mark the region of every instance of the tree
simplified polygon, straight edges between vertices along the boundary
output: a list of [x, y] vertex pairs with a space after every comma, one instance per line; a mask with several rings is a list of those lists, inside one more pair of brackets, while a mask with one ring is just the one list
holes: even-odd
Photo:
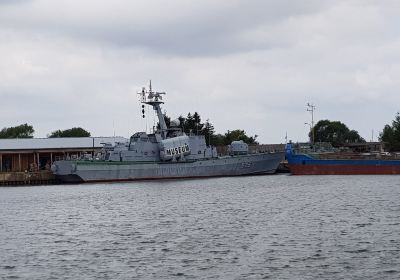
[[182, 129], [185, 133], [189, 133], [191, 132], [197, 134], [201, 132], [205, 124], [201, 123], [201, 119], [200, 115], [196, 112], [192, 115], [189, 111], [186, 118], [182, 116], [182, 115], [178, 118], [181, 124]]
[[[200, 115], [196, 112], [193, 114], [194, 128], [196, 132], [197, 133], [202, 130], [205, 124], [201, 123], [201, 119]], [[209, 123], [209, 121], [207, 118], [207, 122]]]
[[33, 138], [34, 130], [32, 126], [26, 123], [18, 126], [13, 127], [3, 128], [0, 132], [0, 138]]
[[[346, 125], [339, 121], [320, 120], [314, 127], [315, 138], [315, 142], [327, 142], [331, 143], [335, 147], [340, 147], [347, 143], [354, 143], [365, 142], [365, 140], [360, 136], [358, 132], [354, 130], [350, 130]], [[312, 131], [309, 134], [310, 139], [312, 139]]]
[[[168, 117], [165, 110], [163, 116], [164, 116], [164, 120], [166, 124], [167, 127], [170, 127], [171, 119], [169, 116]], [[160, 124], [161, 123], [157, 122], [157, 129], [158, 129], [162, 128], [160, 126]]]
[[180, 126], [184, 132], [185, 130], [185, 122], [186, 118], [181, 115], [178, 117], [178, 119], [180, 123]]
[[74, 128], [63, 130], [58, 130], [54, 131], [49, 135], [48, 136], [49, 138], [66, 137], [89, 137], [91, 136], [90, 132], [86, 131], [86, 130], [80, 127], [74, 127]]
[[257, 136], [251, 137], [247, 136], [246, 132], [244, 130], [236, 129], [238, 130], [228, 131], [224, 136], [224, 144], [227, 145], [231, 144], [232, 141], [238, 141], [242, 140], [244, 142], [248, 144], [258, 144], [256, 140]]
[[364, 141], [366, 140], [362, 138], [356, 130], [349, 130], [345, 136], [346, 141], [350, 143], [366, 142]]
[[185, 130], [185, 132], [188, 132], [192, 131], [193, 133], [195, 126], [195, 122], [193, 117], [190, 112], [189, 112], [185, 120], [184, 126]]
[[207, 145], [216, 145], [216, 140], [214, 126], [210, 123], [209, 119], [207, 119], [205, 124], [203, 125], [202, 123], [202, 127], [201, 134], [202, 134], [206, 137], [205, 138]]
[[400, 151], [400, 114], [398, 111], [397, 113], [394, 120], [392, 121], [392, 125], [385, 125], [382, 132], [380, 134], [380, 138], [379, 136], [380, 141], [386, 142], [385, 143], [385, 145], [389, 151]]
[[225, 139], [225, 135], [219, 134], [220, 133], [212, 135], [211, 140], [211, 145], [216, 146], [222, 146], [226, 145], [225, 142], [226, 142]]
[[[164, 112], [163, 117], [164, 115], [164, 120], [168, 128], [169, 126], [170, 128], [171, 118], [166, 115], [166, 112]], [[158, 126], [159, 128], [159, 123]]]
[[[247, 136], [244, 130], [235, 130], [228, 132], [224, 135], [220, 134], [216, 134], [214, 127], [208, 118], [205, 123], [202, 123], [200, 115], [196, 112], [193, 114], [189, 112], [186, 117], [180, 116], [178, 117], [183, 132], [187, 133], [187, 134], [191, 133], [204, 135], [207, 145], [212, 145], [216, 146], [229, 145], [233, 141], [242, 140], [246, 143], [251, 144], [258, 144], [256, 140], [257, 136]], [[164, 118], [170, 120], [170, 118], [165, 115]]]

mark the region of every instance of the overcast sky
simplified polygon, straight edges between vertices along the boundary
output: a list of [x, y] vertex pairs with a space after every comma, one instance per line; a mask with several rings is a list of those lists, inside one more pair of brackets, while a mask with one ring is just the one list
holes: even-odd
[[[306, 110], [306, 102], [312, 102], [316, 105], [315, 119], [340, 120], [367, 140], [371, 140], [374, 131], [374, 141], [386, 123], [391, 123], [400, 107], [400, 1], [347, 0], [343, 1], [235, 0], [144, 0], [0, 0], [0, 101], [1, 107], [0, 128], [26, 123], [33, 124], [36, 137], [44, 137], [52, 131], [80, 126], [90, 131], [93, 136], [110, 136], [114, 134], [129, 137], [133, 132], [147, 129], [142, 119], [137, 93], [152, 78], [154, 89], [167, 92], [164, 108], [172, 119], [196, 110], [204, 120], [209, 119], [219, 134], [234, 129], [244, 129], [250, 135], [258, 134], [260, 143], [283, 143], [287, 132], [288, 138], [297, 141], [306, 141], [309, 128], [304, 122], [311, 122], [311, 115]], [[147, 110], [147, 128], [154, 124], [154, 116], [152, 110]]]

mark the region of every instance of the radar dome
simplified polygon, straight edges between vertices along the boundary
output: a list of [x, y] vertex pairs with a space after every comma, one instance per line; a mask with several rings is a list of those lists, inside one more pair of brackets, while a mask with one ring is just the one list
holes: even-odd
[[170, 126], [173, 127], [179, 127], [180, 126], [180, 122], [179, 119], [174, 119], [176, 120], [172, 120], [170, 123]]

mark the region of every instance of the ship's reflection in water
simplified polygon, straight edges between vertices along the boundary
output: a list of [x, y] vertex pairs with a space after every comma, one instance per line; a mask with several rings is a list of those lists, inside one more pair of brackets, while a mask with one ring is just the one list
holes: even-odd
[[271, 176], [237, 177], [197, 180], [135, 182], [129, 183], [6, 188], [0, 188], [0, 279], [136, 279], [260, 279], [264, 278], [281, 279], [400, 279], [400, 191], [399, 176], [301, 176], [275, 175]]

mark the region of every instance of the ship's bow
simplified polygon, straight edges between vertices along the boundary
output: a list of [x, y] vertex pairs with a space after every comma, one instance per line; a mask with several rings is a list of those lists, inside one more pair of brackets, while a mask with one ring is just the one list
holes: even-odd
[[57, 180], [67, 183], [80, 183], [85, 181], [80, 177], [80, 176], [76, 174], [76, 162], [72, 161], [69, 161], [64, 160], [60, 161], [55, 161], [52, 166], [51, 169], [52, 171], [55, 175]]

